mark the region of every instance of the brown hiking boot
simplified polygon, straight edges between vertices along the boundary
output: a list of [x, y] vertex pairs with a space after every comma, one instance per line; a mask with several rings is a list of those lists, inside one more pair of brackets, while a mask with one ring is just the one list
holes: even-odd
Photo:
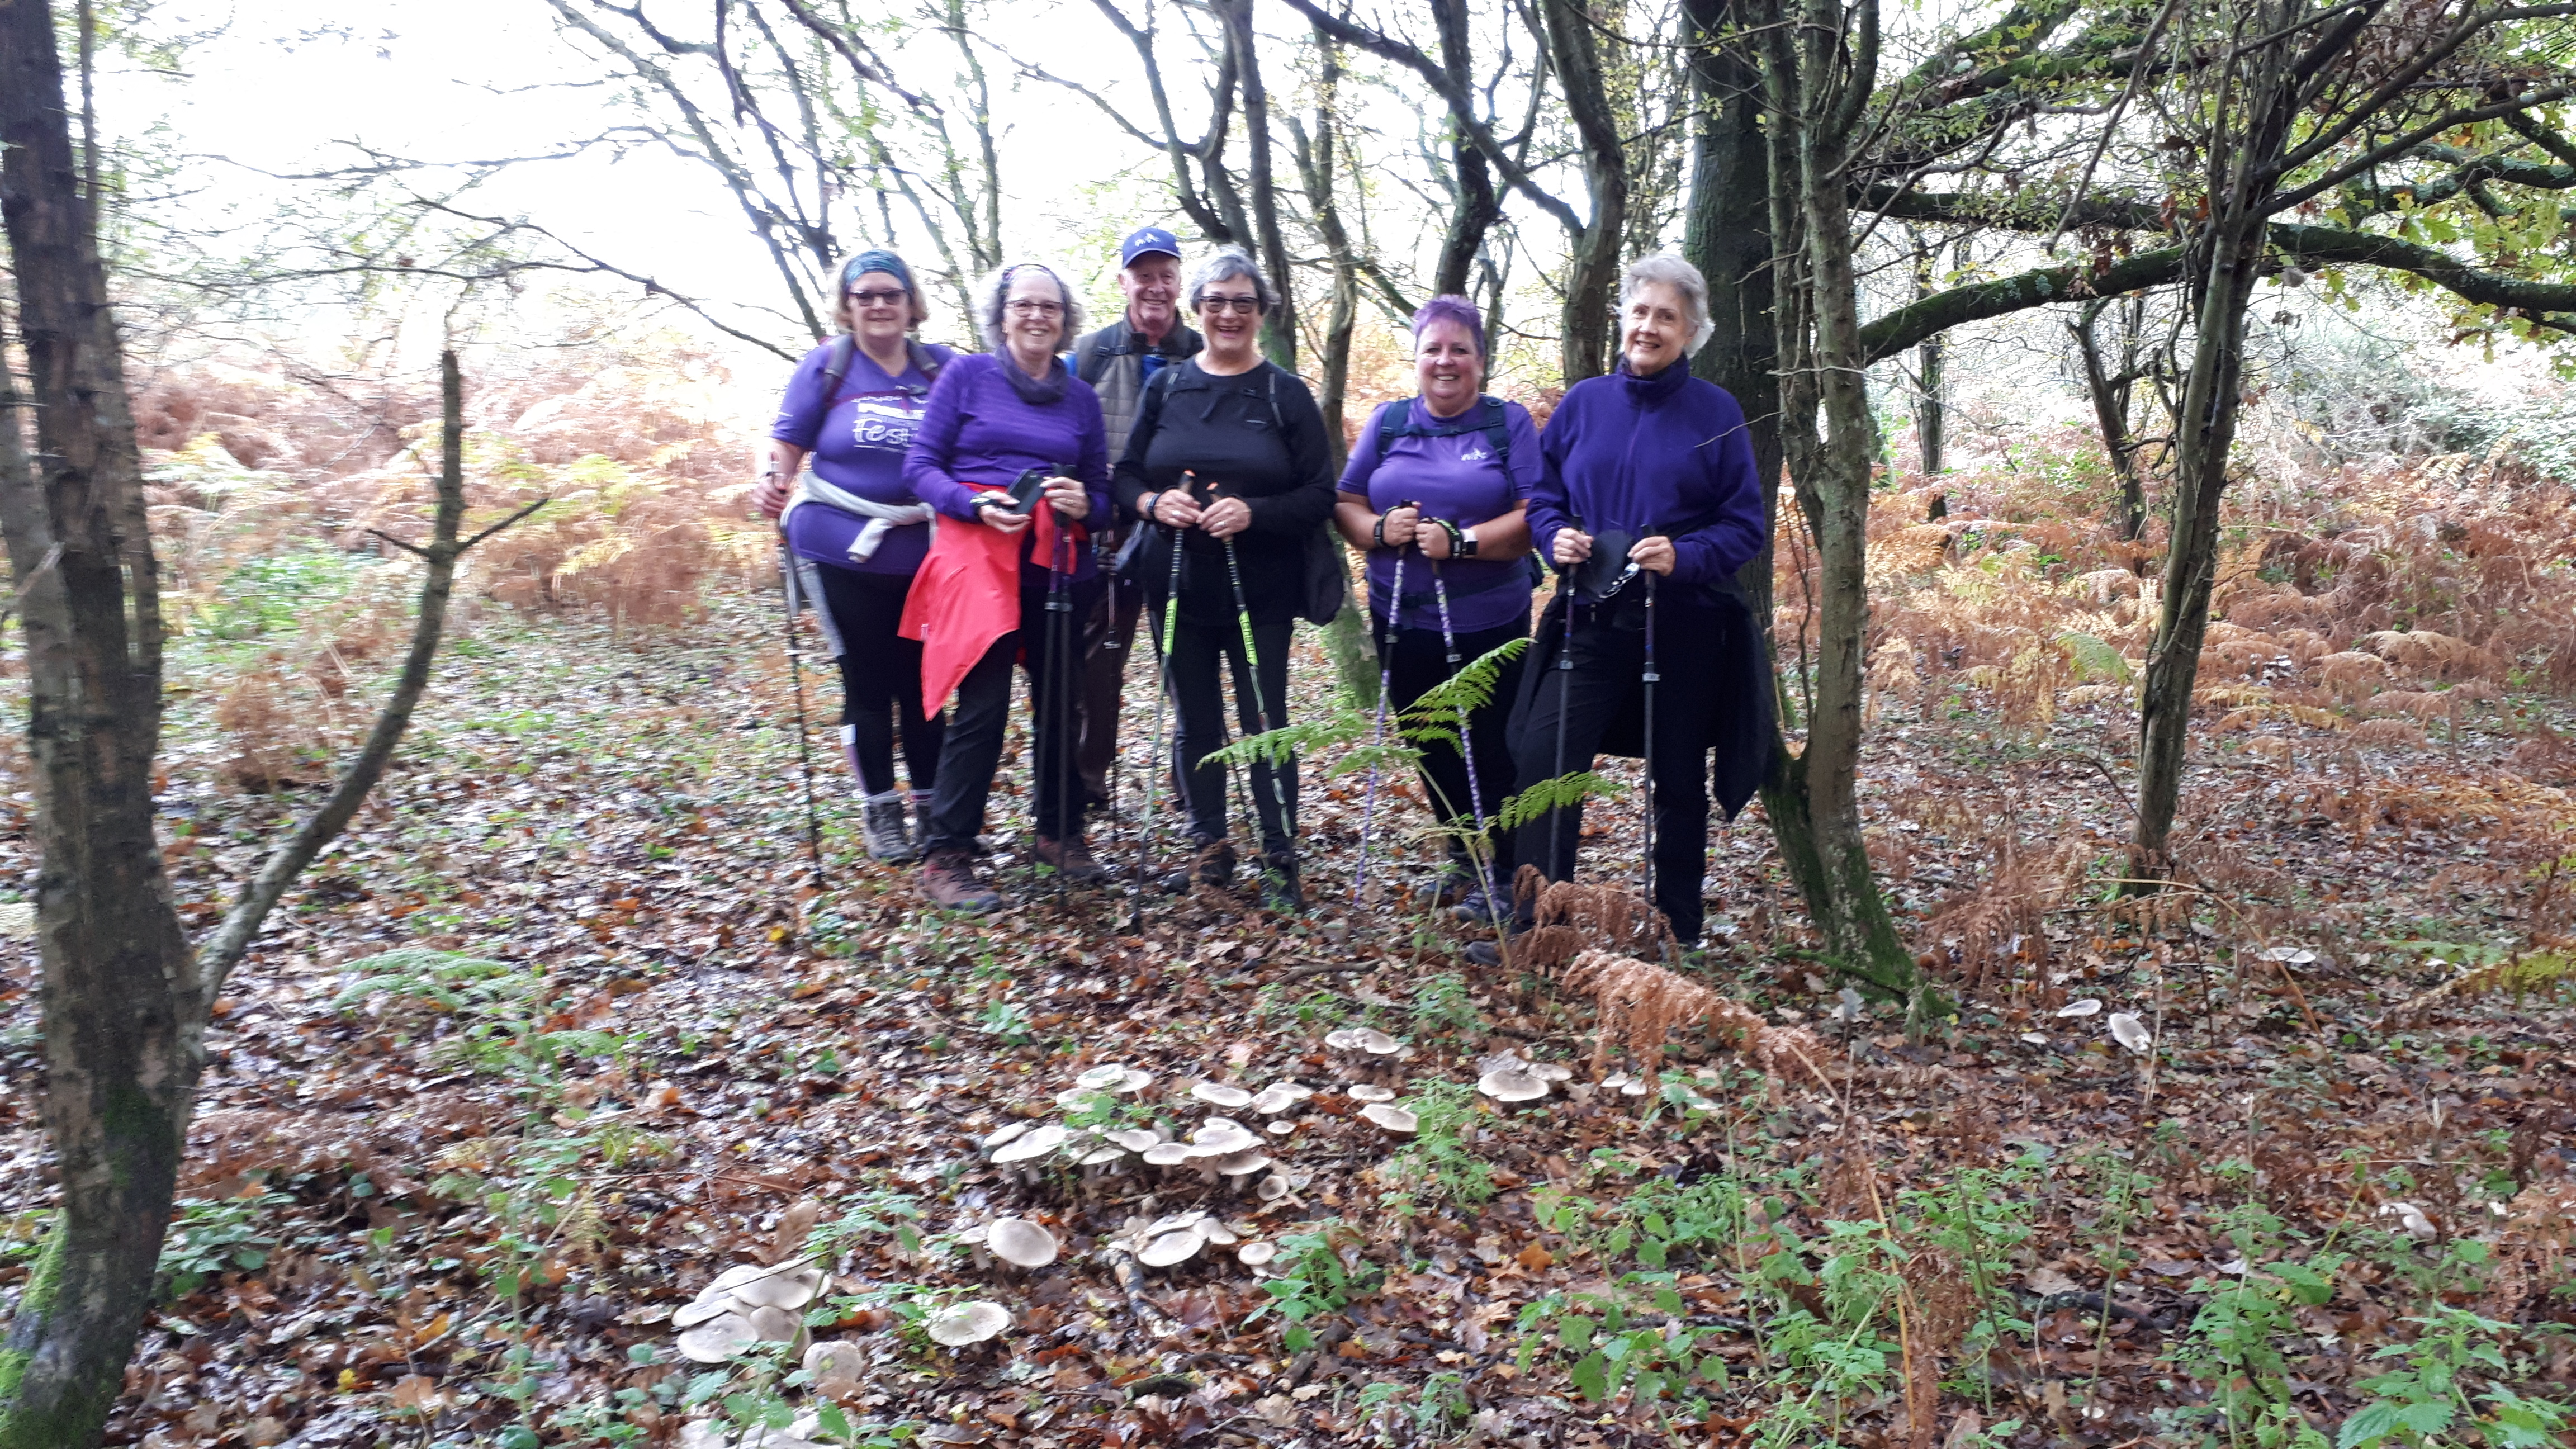
[[1231, 842], [1194, 836], [1193, 843], [1197, 848], [1189, 864], [1164, 876], [1160, 883], [1164, 890], [1173, 894], [1185, 894], [1197, 884], [1223, 888], [1231, 883], [1237, 860]]
[[978, 882], [974, 877], [971, 858], [965, 850], [942, 848], [931, 852], [919, 868], [918, 879], [921, 889], [939, 907], [973, 913], [984, 913], [999, 909], [1003, 902], [998, 894]]
[[1032, 852], [1039, 861], [1056, 869], [1072, 881], [1085, 882], [1103, 879], [1107, 873], [1090, 851], [1085, 841], [1078, 836], [1061, 841], [1038, 835]]

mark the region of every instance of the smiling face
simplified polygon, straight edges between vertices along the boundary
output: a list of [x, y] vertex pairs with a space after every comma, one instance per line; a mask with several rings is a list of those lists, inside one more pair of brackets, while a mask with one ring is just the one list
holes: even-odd
[[1632, 374], [1650, 376], [1682, 358], [1693, 328], [1681, 291], [1670, 284], [1649, 282], [1637, 287], [1624, 309], [1621, 327], [1623, 354]]
[[1254, 349], [1261, 317], [1258, 288], [1250, 277], [1234, 277], [1208, 283], [1198, 297], [1198, 324], [1206, 339], [1207, 348], [1220, 362], [1248, 356]]
[[1468, 327], [1453, 318], [1437, 318], [1424, 327], [1416, 336], [1417, 377], [1420, 394], [1434, 415], [1446, 417], [1462, 411], [1480, 394], [1485, 368]]
[[1154, 252], [1141, 255], [1118, 274], [1126, 303], [1126, 314], [1131, 327], [1159, 339], [1177, 320], [1177, 300], [1181, 291], [1179, 259], [1164, 253]]
[[1005, 339], [1014, 355], [1024, 361], [1049, 357], [1056, 353], [1063, 330], [1063, 294], [1057, 282], [1048, 272], [1031, 266], [1014, 272], [1005, 298], [1003, 325]]
[[911, 296], [900, 279], [889, 273], [871, 270], [852, 281], [844, 295], [845, 313], [857, 338], [864, 344], [881, 347], [900, 341], [908, 331], [913, 320]]

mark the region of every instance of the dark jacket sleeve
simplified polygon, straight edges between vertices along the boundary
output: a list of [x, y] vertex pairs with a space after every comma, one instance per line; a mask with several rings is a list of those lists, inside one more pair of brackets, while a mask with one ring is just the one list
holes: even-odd
[[1096, 392], [1087, 384], [1075, 379], [1066, 400], [1075, 406], [1078, 415], [1079, 453], [1072, 476], [1082, 483], [1089, 498], [1090, 516], [1095, 520], [1112, 518], [1114, 511], [1111, 489], [1111, 467], [1107, 452], [1105, 420]]
[[1300, 534], [1314, 530], [1330, 517], [1335, 503], [1335, 483], [1331, 465], [1331, 451], [1319, 409], [1304, 381], [1283, 371], [1276, 379], [1276, 397], [1295, 485], [1275, 495], [1246, 499], [1252, 513], [1247, 531], [1274, 534]]
[[1122, 518], [1139, 519], [1138, 504], [1144, 493], [1152, 489], [1146, 475], [1144, 460], [1159, 428], [1163, 402], [1169, 388], [1162, 380], [1171, 373], [1167, 367], [1147, 384], [1138, 414], [1129, 432], [1124, 452], [1116, 462], [1112, 478], [1111, 489]]
[[1554, 541], [1558, 532], [1575, 523], [1564, 475], [1564, 464], [1578, 438], [1583, 401], [1576, 394], [1598, 380], [1588, 379], [1568, 391], [1539, 435], [1542, 468], [1528, 495], [1526, 516], [1534, 548], [1545, 563], [1554, 566]]

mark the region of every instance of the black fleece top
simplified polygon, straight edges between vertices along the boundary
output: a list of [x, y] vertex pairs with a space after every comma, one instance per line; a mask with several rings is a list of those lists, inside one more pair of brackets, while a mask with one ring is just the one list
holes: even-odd
[[[1149, 386], [1111, 485], [1124, 517], [1134, 518], [1144, 493], [1182, 486], [1184, 471], [1195, 473], [1200, 503], [1227, 496], [1244, 498], [1251, 510], [1249, 526], [1233, 540], [1247, 609], [1255, 624], [1295, 619], [1304, 608], [1306, 538], [1322, 527], [1335, 502], [1331, 454], [1320, 412], [1303, 380], [1266, 361], [1242, 375], [1211, 376], [1194, 360], [1165, 367]], [[1190, 528], [1182, 550], [1180, 613], [1193, 626], [1232, 626], [1236, 603], [1219, 540]], [[1149, 528], [1134, 569], [1154, 608], [1161, 609], [1171, 577], [1170, 528]]]

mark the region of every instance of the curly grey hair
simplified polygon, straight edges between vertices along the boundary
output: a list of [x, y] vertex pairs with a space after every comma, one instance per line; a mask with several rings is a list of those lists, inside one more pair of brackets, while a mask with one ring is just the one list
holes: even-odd
[[1085, 329], [1085, 315], [1078, 299], [1059, 274], [1042, 263], [1025, 262], [1003, 266], [987, 278], [977, 312], [979, 327], [988, 352], [999, 354], [1005, 350], [1004, 332], [1005, 306], [1013, 278], [1019, 271], [1033, 269], [1042, 273], [1055, 282], [1063, 307], [1061, 318], [1063, 329], [1058, 341], [1058, 351], [1068, 350]]
[[1192, 273], [1186, 295], [1185, 309], [1194, 314], [1199, 310], [1204, 293], [1213, 284], [1236, 279], [1248, 279], [1253, 285], [1261, 309], [1265, 314], [1279, 305], [1279, 295], [1247, 253], [1237, 248], [1224, 248], [1205, 258]]
[[1694, 352], [1707, 341], [1714, 329], [1709, 314], [1709, 289], [1703, 274], [1689, 262], [1672, 253], [1657, 253], [1641, 257], [1629, 264], [1623, 272], [1620, 290], [1620, 307], [1623, 314], [1642, 288], [1649, 285], [1671, 286], [1682, 298], [1684, 313], [1693, 331], [1684, 348], [1685, 355]]

